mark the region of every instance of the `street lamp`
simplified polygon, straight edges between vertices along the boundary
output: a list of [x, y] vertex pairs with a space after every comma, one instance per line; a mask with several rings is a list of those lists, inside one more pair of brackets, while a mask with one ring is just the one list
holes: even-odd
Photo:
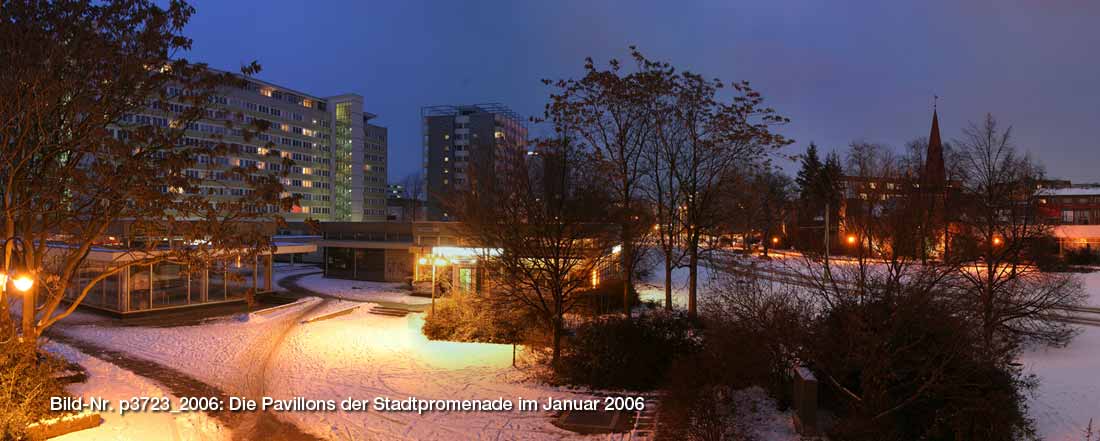
[[434, 316], [435, 310], [435, 302], [437, 287], [436, 289], [437, 279], [437, 267], [448, 265], [450, 262], [445, 258], [441, 256], [430, 256], [428, 257], [422, 257], [418, 259], [418, 263], [421, 265], [431, 264], [432, 268], [432, 279], [431, 284], [432, 288], [431, 295], [431, 312]]
[[[0, 293], [5, 292], [9, 280], [17, 290], [25, 294], [23, 301], [23, 312], [22, 317], [24, 337], [31, 335], [34, 328], [35, 309], [36, 301], [32, 289], [34, 285], [34, 278], [32, 274], [20, 273], [13, 275], [9, 273], [10, 269], [10, 258], [16, 243], [21, 243], [25, 251], [27, 244], [21, 237], [15, 236], [4, 239], [2, 243], [4, 254], [4, 267], [0, 277]], [[6, 301], [1, 294], [0, 295], [0, 300]]]
[[999, 237], [995, 237], [992, 239], [992, 243], [994, 246], [998, 246], [1002, 244], [1003, 242], [1003, 240]]
[[[34, 282], [33, 278], [26, 274], [21, 274], [13, 279], [12, 282], [16, 289], [21, 292], [26, 292], [30, 290], [33, 286]], [[7, 278], [5, 275], [5, 279]]]
[[857, 241], [857, 237], [854, 235], [848, 235], [847, 238], [847, 243], [850, 245], [855, 245]]

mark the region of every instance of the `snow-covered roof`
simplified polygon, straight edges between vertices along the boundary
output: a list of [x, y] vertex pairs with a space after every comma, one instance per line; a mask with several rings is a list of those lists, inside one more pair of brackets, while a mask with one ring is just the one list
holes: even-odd
[[1070, 188], [1042, 189], [1039, 192], [1040, 195], [1049, 196], [1100, 196], [1100, 187], [1091, 187], [1087, 188], [1071, 187]]
[[1100, 225], [1060, 225], [1054, 227], [1052, 233], [1057, 238], [1075, 239], [1082, 238], [1100, 238]]

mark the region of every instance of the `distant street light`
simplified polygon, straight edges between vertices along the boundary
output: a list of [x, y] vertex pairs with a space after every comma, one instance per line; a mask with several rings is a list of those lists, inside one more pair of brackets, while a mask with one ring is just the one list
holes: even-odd
[[1003, 242], [1003, 240], [999, 237], [994, 237], [992, 240], [992, 244], [995, 246], [1000, 246]]
[[848, 235], [847, 238], [847, 243], [850, 245], [855, 245], [857, 241], [857, 237], [854, 235]]
[[778, 237], [773, 237], [772, 239], [772, 243], [774, 244], [778, 244], [780, 240]]

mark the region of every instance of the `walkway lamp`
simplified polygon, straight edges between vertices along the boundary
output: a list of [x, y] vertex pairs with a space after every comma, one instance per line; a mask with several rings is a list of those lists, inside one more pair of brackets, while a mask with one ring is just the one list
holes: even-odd
[[432, 266], [432, 290], [431, 297], [432, 301], [431, 308], [431, 312], [434, 316], [435, 310], [435, 303], [437, 287], [436, 288], [437, 267], [448, 265], [450, 262], [445, 258], [440, 256], [436, 256], [429, 259], [422, 258], [419, 260], [426, 262], [427, 260], [431, 260]]

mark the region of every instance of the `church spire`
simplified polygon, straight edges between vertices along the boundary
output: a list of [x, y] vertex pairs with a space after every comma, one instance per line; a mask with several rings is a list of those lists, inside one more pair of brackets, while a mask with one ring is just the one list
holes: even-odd
[[943, 148], [941, 140], [938, 122], [938, 111], [934, 100], [934, 108], [926, 155], [926, 163], [924, 168], [923, 185], [930, 189], [942, 188], [946, 183], [946, 178], [943, 153]]

